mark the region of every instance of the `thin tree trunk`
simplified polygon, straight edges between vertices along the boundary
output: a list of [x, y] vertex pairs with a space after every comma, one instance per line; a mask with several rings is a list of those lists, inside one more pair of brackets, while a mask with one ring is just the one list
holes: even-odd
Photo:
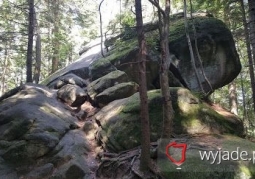
[[39, 82], [41, 70], [41, 37], [40, 32], [39, 25], [37, 20], [35, 11], [34, 10], [35, 17], [34, 21], [36, 25], [36, 32], [37, 36], [36, 41], [36, 50], [35, 67], [33, 80], [37, 85]]
[[247, 51], [249, 67], [249, 72], [251, 84], [252, 92], [253, 108], [255, 114], [255, 81], [254, 70], [252, 57], [251, 48], [250, 42], [249, 35], [248, 27], [245, 14], [245, 10], [243, 2], [243, 0], [240, 0], [242, 16], [244, 29], [245, 35], [245, 39]]
[[169, 19], [170, 11], [170, 0], [166, 0], [165, 3], [165, 10], [164, 10], [160, 7], [159, 2], [158, 0], [148, 0], [157, 8], [158, 12], [159, 24], [158, 26], [160, 38], [161, 55], [160, 68], [160, 81], [161, 91], [163, 102], [163, 129], [161, 134], [161, 138], [163, 139], [167, 139], [171, 138], [173, 131], [173, 120], [174, 114], [169, 86], [168, 72], [171, 61], [169, 49], [169, 25], [170, 17]]
[[73, 48], [71, 44], [70, 48], [70, 52], [68, 58], [68, 64], [71, 64], [73, 60], [72, 61], [73, 57]]
[[40, 34], [37, 34], [36, 45], [36, 59], [34, 75], [34, 81], [37, 85], [39, 82], [41, 70], [41, 38]]
[[26, 68], [27, 66], [26, 75], [27, 75], [26, 80], [28, 82], [32, 82], [32, 65], [33, 49], [33, 43], [34, 27], [34, 0], [29, 0], [29, 15], [28, 20], [29, 18], [28, 35], [28, 42], [27, 51], [27, 55]]
[[188, 25], [187, 14], [187, 9], [186, 0], [182, 1], [184, 2], [184, 10], [185, 26], [185, 30], [186, 36], [188, 43], [190, 53], [191, 61], [193, 68], [195, 72], [195, 74], [197, 81], [198, 85], [200, 89], [203, 93], [204, 94], [205, 94], [201, 81], [199, 77], [199, 75], [197, 69], [194, 55], [192, 46], [190, 38], [188, 29], [189, 29]]
[[52, 66], [52, 73], [53, 73], [58, 70], [59, 60], [59, 50], [60, 46], [59, 41], [59, 25], [60, 21], [59, 16], [59, 0], [54, 0], [53, 3], [54, 11], [53, 15], [54, 13], [54, 25], [53, 32], [52, 34], [54, 38], [53, 39], [53, 49]]
[[143, 24], [142, 11], [141, 4], [141, 0], [135, 0], [136, 18], [137, 25], [137, 29], [139, 48], [139, 54], [137, 60], [137, 61], [139, 65], [139, 89], [140, 101], [141, 111], [140, 115], [141, 121], [141, 131], [142, 135], [141, 142], [141, 152], [140, 169], [143, 171], [147, 171], [149, 170], [150, 162], [150, 127], [149, 120], [148, 103], [147, 90], [146, 69], [146, 57], [147, 51], [146, 44], [144, 36]]
[[[229, 107], [231, 112], [236, 115], [238, 114], [238, 104], [237, 99], [236, 84], [233, 80], [229, 85], [228, 83], [228, 89]], [[224, 12], [224, 23], [227, 24], [228, 28], [231, 28], [231, 21], [229, 17], [230, 12], [229, 5], [228, 3], [224, 5], [223, 14]]]
[[102, 0], [99, 5], [99, 9], [98, 9], [100, 17], [100, 29], [101, 43], [100, 45], [101, 49], [101, 54], [104, 58], [103, 47], [103, 34], [102, 19], [101, 10], [101, 6], [104, 0]]
[[250, 33], [250, 41], [252, 48], [253, 60], [253, 64], [255, 64], [255, 1], [253, 0], [248, 0], [249, 10], [249, 25], [250, 29], [249, 27], [250, 31], [249, 31]]
[[246, 110], [247, 112], [246, 107], [246, 98], [245, 93], [243, 79], [243, 75], [241, 71], [240, 75], [241, 79], [241, 86], [242, 94], [243, 102], [242, 100], [243, 108], [243, 121], [247, 118], [247, 114], [246, 116], [247, 113]]
[[7, 64], [8, 62], [8, 53], [7, 42], [5, 43], [4, 58], [4, 63], [2, 69], [1, 83], [1, 87], [0, 96], [5, 93], [5, 87], [6, 77], [5, 79], [8, 66]]
[[237, 113], [238, 111], [238, 107], [237, 98], [236, 89], [236, 85], [234, 81], [232, 82], [228, 85], [229, 97], [229, 104], [231, 112], [236, 115], [239, 113]]
[[170, 23], [169, 25], [170, 18], [169, 20], [170, 10], [170, 0], [166, 0], [165, 3], [165, 13], [163, 17], [163, 30], [161, 34], [162, 34], [160, 41], [161, 41], [161, 70], [162, 70], [160, 74], [161, 92], [164, 100], [163, 103], [163, 123], [162, 138], [171, 138], [171, 136], [173, 132], [173, 121], [174, 113], [172, 105], [171, 94], [170, 96], [169, 81], [168, 74], [170, 62], [169, 41], [169, 29]]
[[[195, 46], [195, 50], [198, 60], [201, 70], [203, 76], [208, 85], [209, 89], [207, 93], [206, 91], [207, 95], [208, 93], [212, 93], [213, 91], [212, 85], [211, 84], [205, 73], [203, 66], [202, 59], [199, 52], [198, 47], [197, 38], [197, 34], [193, 19], [192, 10], [193, 12], [192, 4], [191, 0], [189, 0], [190, 6], [190, 15], [192, 22], [192, 27], [194, 35]], [[206, 90], [207, 92], [207, 89]]]

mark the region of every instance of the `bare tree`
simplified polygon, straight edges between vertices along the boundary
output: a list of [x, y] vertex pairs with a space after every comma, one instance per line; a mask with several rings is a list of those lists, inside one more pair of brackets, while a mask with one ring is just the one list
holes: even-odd
[[101, 1], [99, 5], [99, 9], [98, 9], [100, 17], [100, 30], [101, 42], [100, 47], [101, 45], [101, 54], [104, 58], [103, 47], [103, 34], [102, 19], [101, 10], [101, 6], [104, 1], [105, 0], [101, 0]]
[[230, 109], [233, 114], [237, 115], [238, 107], [237, 99], [236, 88], [236, 84], [235, 82], [231, 82], [228, 86], [229, 96], [229, 103]]
[[[213, 91], [213, 89], [211, 84], [205, 73], [203, 66], [202, 59], [199, 52], [198, 48], [197, 35], [196, 29], [193, 18], [193, 12], [192, 14], [193, 10], [192, 2], [193, 1], [189, 0], [190, 8], [190, 16], [192, 24], [192, 28], [194, 36], [194, 40], [195, 44], [194, 45], [195, 49], [195, 53], [197, 57], [199, 63], [198, 63], [201, 69], [201, 72], [204, 78], [204, 79], [207, 83], [209, 88], [209, 92], [206, 93], [214, 92]], [[193, 60], [191, 61], [195, 61], [195, 60], [193, 55]], [[189, 38], [189, 33], [188, 36], [187, 38]], [[185, 12], [183, 13], [186, 13], [186, 9]], [[202, 88], [202, 86], [199, 87]], [[192, 45], [191, 48], [192, 50]], [[187, 32], [186, 30], [186, 34]], [[186, 19], [187, 21], [187, 18]], [[195, 67], [196, 69], [196, 66]]]
[[253, 105], [254, 113], [255, 111], [255, 81], [254, 70], [252, 57], [251, 46], [249, 35], [248, 27], [246, 18], [244, 4], [243, 5], [243, 0], [240, 0], [241, 8], [243, 23], [245, 35], [245, 39], [247, 51], [248, 57], [249, 69], [249, 73], [251, 81], [252, 95]]
[[60, 41], [59, 37], [60, 29], [60, 17], [59, 19], [60, 4], [59, 0], [53, 0], [52, 2], [53, 7], [53, 11], [54, 27], [52, 31], [53, 39], [53, 43], [52, 41], [53, 47], [52, 65], [52, 73], [53, 73], [58, 70], [59, 61]]
[[37, 20], [35, 10], [34, 13], [34, 23], [36, 26], [35, 30], [36, 32], [36, 50], [35, 65], [33, 81], [38, 84], [39, 82], [41, 70], [41, 41], [40, 28]]
[[2, 67], [1, 70], [1, 78], [0, 93], [0, 97], [3, 93], [4, 95], [6, 83], [6, 77], [8, 66], [8, 62], [9, 54], [7, 44], [9, 42], [5, 42], [4, 47], [4, 56], [3, 63], [1, 67]]
[[33, 50], [33, 44], [34, 28], [34, 0], [29, 0], [29, 11], [28, 18], [29, 22], [28, 31], [28, 40], [27, 51], [27, 55], [26, 68], [27, 66], [26, 75], [27, 75], [26, 80], [28, 82], [32, 82], [32, 66]]
[[150, 128], [149, 119], [148, 104], [147, 89], [146, 68], [146, 59], [147, 51], [145, 37], [144, 38], [143, 21], [141, 4], [141, 0], [135, 0], [135, 9], [137, 28], [138, 41], [139, 45], [139, 54], [137, 58], [137, 61], [139, 69], [139, 79], [140, 77], [139, 84], [140, 103], [141, 109], [140, 117], [141, 119], [141, 131], [142, 135], [141, 142], [141, 152], [140, 169], [143, 171], [147, 171], [149, 170], [150, 162]]
[[[238, 109], [237, 95], [236, 82], [234, 80], [229, 84], [228, 85], [228, 90], [229, 96], [228, 94], [229, 102], [230, 111], [236, 115], [237, 115]], [[223, 12], [224, 22], [230, 29], [231, 26], [231, 21], [229, 16], [230, 12], [229, 3], [225, 3], [227, 4], [224, 4]]]
[[201, 91], [205, 94], [201, 81], [199, 77], [198, 71], [197, 70], [196, 63], [194, 55], [192, 46], [191, 41], [189, 34], [188, 28], [189, 29], [188, 25], [187, 14], [187, 7], [186, 0], [182, 1], [184, 2], [184, 16], [185, 22], [184, 20], [185, 24], [185, 32], [188, 44], [191, 60], [191, 61], [193, 68], [194, 72], [195, 70], [195, 74], [197, 81], [198, 85]]
[[161, 137], [164, 138], [170, 138], [172, 134], [173, 130], [173, 118], [174, 114], [170, 92], [169, 85], [168, 73], [171, 62], [170, 54], [169, 49], [169, 26], [170, 16], [169, 18], [170, 12], [170, 0], [166, 0], [165, 3], [165, 10], [164, 10], [160, 7], [159, 2], [158, 0], [148, 0], [157, 8], [158, 12], [159, 23], [160, 45], [161, 49], [160, 74], [160, 83], [163, 102], [163, 128]]
[[253, 64], [255, 64], [255, 1], [253, 0], [248, 0], [249, 10], [249, 23], [250, 41], [252, 48], [253, 60]]

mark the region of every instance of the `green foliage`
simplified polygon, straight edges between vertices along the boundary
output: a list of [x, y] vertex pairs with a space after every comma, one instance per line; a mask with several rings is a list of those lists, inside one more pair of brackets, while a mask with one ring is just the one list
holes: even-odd
[[[94, 27], [97, 9], [97, 4], [90, 0], [85, 3], [79, 0], [67, 1], [68, 0], [58, 1], [36, 1], [35, 11], [37, 20], [36, 28], [40, 31], [34, 31], [34, 40], [35, 42], [37, 33], [41, 33], [41, 55], [42, 61], [41, 80], [49, 75], [51, 68], [51, 61], [54, 52], [54, 48], [57, 48], [56, 44], [58, 44], [59, 69], [60, 68], [64, 67], [78, 57], [78, 50], [83, 42], [88, 42], [97, 35], [97, 28]], [[28, 5], [25, 1], [19, 0], [8, 1], [10, 0], [4, 0], [0, 2], [0, 96], [4, 92], [24, 82], [26, 71], [25, 63], [27, 46], [27, 27], [28, 23], [27, 20], [28, 13], [27, 9]], [[58, 26], [58, 32], [53, 34], [56, 23]], [[35, 45], [34, 47], [33, 58], [35, 58]], [[55, 7], [57, 2], [59, 2], [59, 8]], [[53, 14], [58, 14], [57, 19]]]
[[117, 14], [115, 18], [109, 22], [108, 28], [107, 26], [108, 31], [112, 31], [113, 33], [121, 31], [121, 32], [125, 31], [126, 35], [131, 32], [135, 25], [135, 23], [136, 23], [134, 14], [133, 14], [129, 11], [127, 11], [122, 14]]

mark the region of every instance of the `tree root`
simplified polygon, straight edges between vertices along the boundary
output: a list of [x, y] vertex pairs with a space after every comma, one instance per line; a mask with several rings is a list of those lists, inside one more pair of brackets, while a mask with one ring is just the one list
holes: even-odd
[[[128, 176], [132, 178], [140, 178], [144, 179], [154, 178], [163, 179], [164, 177], [160, 175], [160, 173], [156, 163], [154, 160], [151, 160], [151, 166], [149, 166], [149, 170], [148, 172], [144, 172], [140, 170], [140, 156], [141, 152], [140, 148], [135, 148], [135, 149], [124, 151], [118, 154], [116, 153], [112, 153], [106, 152], [102, 153], [101, 158], [101, 163], [99, 167], [96, 172], [97, 178], [110, 178], [108, 177], [115, 178], [123, 178], [124, 176]], [[157, 147], [157, 142], [153, 142], [152, 144], [151, 142], [151, 146], [155, 151]]]

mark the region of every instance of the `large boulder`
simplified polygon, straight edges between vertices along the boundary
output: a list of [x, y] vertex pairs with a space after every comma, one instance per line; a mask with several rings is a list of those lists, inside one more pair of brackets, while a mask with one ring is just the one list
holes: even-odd
[[[202, 85], [202, 87], [205, 93], [211, 93], [215, 89], [217, 89], [229, 83], [236, 78], [239, 73], [241, 69], [241, 66], [238, 54], [237, 53], [232, 35], [230, 31], [223, 22], [217, 19], [210, 17], [197, 17], [193, 19], [189, 19], [188, 23], [189, 25], [189, 32], [193, 49], [196, 49], [196, 42], [199, 55], [197, 54], [197, 50], [194, 50], [195, 58], [195, 63], [197, 70], [199, 79]], [[192, 63], [188, 46], [185, 34], [184, 22], [183, 18], [171, 24], [170, 29], [170, 42], [169, 44], [170, 52], [175, 55], [176, 59], [174, 59], [173, 66], [177, 68], [189, 89], [193, 91], [201, 91]], [[196, 30], [196, 35], [192, 28], [193, 23]], [[201, 59], [199, 60], [198, 55]]]
[[[186, 37], [185, 31], [184, 20], [180, 19], [172, 23], [170, 27], [169, 48], [171, 55], [171, 65], [169, 69], [175, 77], [169, 76], [171, 81], [176, 81], [176, 77], [182, 85], [193, 91], [200, 92], [204, 95], [207, 95], [211, 93], [215, 90], [229, 83], [239, 74], [241, 67], [239, 57], [235, 48], [235, 44], [231, 32], [222, 21], [211, 17], [196, 17], [196, 18], [188, 20], [191, 43], [196, 50], [195, 44], [197, 43], [197, 51], [194, 49], [195, 64], [198, 76], [197, 77], [193, 66]], [[91, 66], [95, 71], [95, 68], [100, 68], [100, 63], [104, 65], [104, 61], [115, 66], [119, 70], [125, 71], [132, 81], [138, 82], [139, 78], [138, 70], [135, 64], [138, 52], [137, 43], [135, 38], [123, 42], [110, 52], [108, 56], [92, 63]], [[159, 66], [158, 62], [160, 57], [158, 51], [154, 49], [158, 44], [156, 39], [158, 39], [156, 31], [150, 31], [145, 33], [151, 44], [148, 45], [149, 49], [149, 53], [147, 56], [147, 70], [148, 88], [160, 88], [158, 81]], [[192, 30], [192, 24], [194, 24], [196, 31], [196, 36]], [[201, 90], [198, 80], [198, 78], [202, 86]]]
[[45, 178], [60, 178], [73, 179], [86, 177], [90, 177], [92, 172], [89, 165], [90, 161], [86, 157], [90, 151], [90, 145], [87, 141], [82, 130], [78, 130], [78, 122], [77, 118], [73, 117], [67, 107], [62, 103], [58, 101], [55, 93], [44, 86], [32, 84], [27, 84], [19, 88], [21, 90], [14, 95], [0, 102], [0, 174], [1, 178], [11, 179], [26, 178], [40, 179]]
[[[243, 130], [242, 123], [239, 118], [238, 118], [230, 114], [228, 115], [233, 117], [222, 116], [215, 111], [207, 104], [202, 102], [188, 90], [184, 88], [170, 88], [173, 103], [174, 113], [174, 124], [173, 128], [175, 134], [186, 134], [190, 135], [201, 134], [216, 134], [229, 133], [241, 136], [243, 135]], [[139, 94], [137, 93], [128, 98], [113, 101], [103, 108], [95, 115], [96, 119], [101, 126], [101, 130], [97, 139], [103, 143], [105, 147], [112, 151], [116, 151], [117, 152], [133, 148], [140, 145], [141, 141], [140, 108]], [[160, 137], [162, 129], [162, 103], [163, 103], [160, 90], [153, 90], [148, 92], [149, 106], [149, 112], [151, 131], [151, 141], [157, 141]]]
[[[169, 73], [170, 80], [170, 86], [182, 86], [188, 88], [193, 91], [201, 92], [205, 97], [215, 90], [231, 82], [237, 76], [241, 69], [240, 61], [236, 51], [234, 41], [231, 32], [222, 21], [212, 17], [196, 17], [188, 20], [189, 28], [189, 32], [193, 49], [196, 49], [195, 44], [197, 44], [197, 50], [194, 50], [195, 64], [198, 76], [197, 77], [193, 66], [185, 33], [184, 22], [183, 18], [171, 21], [169, 41], [171, 57], [172, 62], [169, 69], [171, 73]], [[77, 75], [84, 79], [89, 79], [93, 81], [117, 69], [125, 72], [128, 76], [130, 80], [139, 83], [139, 70], [137, 64], [138, 46], [135, 34], [128, 39], [121, 39], [114, 43], [110, 51], [100, 58], [100, 50], [93, 56], [92, 51], [99, 48], [100, 44], [94, 46], [85, 53], [81, 59], [68, 67], [59, 71], [54, 75], [44, 81], [44, 84], [49, 84], [60, 74], [74, 73], [76, 71], [86, 71], [86, 74], [80, 73], [75, 73]], [[160, 58], [158, 33], [156, 24], [149, 24], [145, 26], [146, 31], [145, 35], [148, 41], [148, 53], [146, 57], [147, 75], [147, 85], [149, 89], [159, 88], [159, 64]], [[192, 29], [193, 23], [196, 30], [196, 35]], [[202, 89], [199, 87], [198, 78], [201, 83]]]

